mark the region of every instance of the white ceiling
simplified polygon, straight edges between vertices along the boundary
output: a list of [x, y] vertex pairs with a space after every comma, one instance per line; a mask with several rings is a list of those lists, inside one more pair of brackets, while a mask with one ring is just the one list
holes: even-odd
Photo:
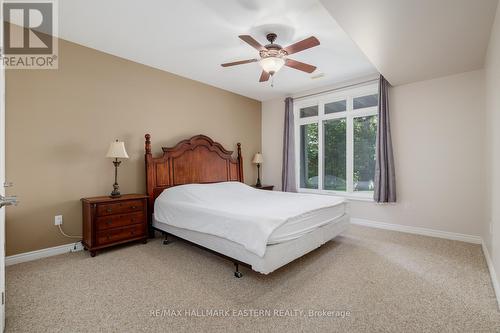
[[482, 68], [488, 45], [490, 32], [498, 0], [320, 0], [339, 24], [357, 44], [382, 74], [394, 85], [438, 77]]
[[[259, 100], [265, 100], [373, 74], [377, 71], [359, 49], [338, 25], [318, 0], [311, 0], [163, 0], [65, 0], [59, 2], [59, 36], [64, 39], [134, 61], [199, 81]], [[258, 83], [261, 70], [258, 64], [254, 63], [222, 69], [220, 63], [257, 57], [258, 52], [237, 38], [241, 34], [250, 34], [264, 45], [267, 32], [278, 32], [277, 43], [285, 46], [312, 35], [316, 36], [321, 42], [320, 46], [295, 54], [291, 58], [318, 66], [316, 72], [309, 74], [285, 67], [275, 75], [274, 88], [268, 83]], [[323, 77], [315, 79], [311, 77], [323, 72]]]

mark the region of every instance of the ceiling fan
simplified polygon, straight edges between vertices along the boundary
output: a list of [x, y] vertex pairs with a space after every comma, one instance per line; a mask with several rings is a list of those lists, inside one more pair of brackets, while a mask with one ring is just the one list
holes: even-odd
[[260, 59], [251, 59], [221, 64], [222, 67], [226, 67], [250, 63], [259, 62], [263, 70], [260, 77], [259, 82], [265, 82], [285, 65], [292, 68], [309, 73], [315, 72], [316, 67], [311, 65], [288, 58], [289, 55], [314, 47], [320, 44], [319, 40], [313, 36], [293, 44], [284, 48], [274, 42], [278, 36], [274, 33], [270, 33], [265, 36], [270, 43], [264, 46], [249, 35], [240, 35], [239, 38], [251, 46], [259, 51]]

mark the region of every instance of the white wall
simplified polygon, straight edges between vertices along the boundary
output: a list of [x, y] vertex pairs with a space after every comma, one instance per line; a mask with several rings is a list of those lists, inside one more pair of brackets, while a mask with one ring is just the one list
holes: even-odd
[[261, 117], [262, 125], [262, 151], [264, 162], [262, 165], [262, 184], [272, 184], [275, 186], [275, 190], [281, 190], [281, 181], [283, 136], [284, 126], [284, 98], [267, 101], [262, 103], [262, 113]]
[[[489, 223], [485, 225], [483, 237], [485, 240], [497, 274], [500, 273], [500, 5], [497, 9], [496, 19], [492, 29], [490, 42], [485, 67], [486, 115], [487, 125], [486, 131], [487, 155], [488, 194], [489, 202], [487, 213], [486, 221], [490, 222], [492, 227], [490, 231]], [[499, 280], [499, 276], [497, 276], [497, 283]]]
[[[393, 134], [398, 192], [398, 203], [391, 205], [379, 205], [368, 202], [356, 201], [352, 203], [352, 216], [380, 222], [420, 227], [472, 235], [481, 235], [485, 219], [486, 197], [484, 171], [485, 151], [484, 147], [485, 131], [484, 106], [484, 71], [474, 71], [456, 75], [394, 87], [390, 92], [391, 122]], [[266, 183], [281, 184], [281, 172], [283, 117], [284, 107], [282, 99], [262, 102], [262, 147], [265, 160], [263, 167], [263, 176]]]

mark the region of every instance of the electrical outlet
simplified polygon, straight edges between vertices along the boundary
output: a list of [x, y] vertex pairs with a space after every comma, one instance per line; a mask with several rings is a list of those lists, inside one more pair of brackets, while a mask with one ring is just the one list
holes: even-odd
[[73, 248], [69, 251], [71, 252], [75, 252], [79, 251], [83, 249], [83, 246], [81, 242], [76, 242], [78, 243], [74, 243]]
[[57, 225], [61, 225], [63, 222], [63, 216], [61, 215], [56, 215], [54, 219], [54, 223], [57, 227]]

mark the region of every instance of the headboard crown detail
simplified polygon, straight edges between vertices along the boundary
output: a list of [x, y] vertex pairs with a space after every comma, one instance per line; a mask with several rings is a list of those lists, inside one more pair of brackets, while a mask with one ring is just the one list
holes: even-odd
[[158, 157], [152, 157], [151, 134], [145, 134], [145, 156], [147, 193], [149, 197], [150, 213], [152, 213], [154, 201], [159, 194], [165, 189], [174, 186], [195, 183], [209, 183], [231, 181], [238, 181], [243, 182], [243, 172], [241, 148], [241, 144], [237, 143], [237, 154], [236, 159], [232, 157], [233, 151], [226, 150], [221, 144], [204, 135], [198, 135], [194, 136], [189, 139], [181, 141], [173, 147], [162, 147], [163, 154]]

